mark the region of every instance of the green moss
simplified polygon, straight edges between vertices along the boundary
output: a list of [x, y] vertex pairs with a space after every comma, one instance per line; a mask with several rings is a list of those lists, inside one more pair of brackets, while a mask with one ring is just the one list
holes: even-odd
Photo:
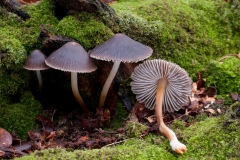
[[[26, 51], [22, 44], [22, 43], [19, 39], [15, 38], [16, 34], [12, 31], [7, 29], [8, 28], [2, 27], [4, 28], [0, 28], [0, 32], [3, 34], [0, 34], [0, 39], [2, 39], [0, 42], [0, 51], [2, 57], [4, 57], [0, 59], [0, 79], [1, 81], [0, 86], [0, 90], [1, 96], [10, 96], [18, 94], [21, 90], [22, 89], [26, 88], [26, 81], [25, 81], [28, 76], [25, 75], [23, 71], [22, 64], [22, 63], [25, 59], [27, 55]], [[20, 73], [26, 76], [20, 76]], [[18, 33], [18, 30], [14, 31]]]
[[[209, 118], [202, 122], [200, 122], [195, 125], [193, 125], [187, 130], [183, 133], [184, 138], [188, 145], [188, 151], [186, 156], [190, 159], [196, 157], [203, 157], [202, 159], [239, 159], [240, 155], [238, 151], [240, 149], [239, 140], [240, 140], [238, 134], [239, 136], [240, 131], [239, 127], [238, 127], [240, 123], [239, 122], [234, 124], [235, 125], [225, 127], [223, 122], [218, 118]], [[235, 129], [230, 129], [232, 127]]]
[[128, 115], [128, 111], [127, 113], [125, 106], [121, 105], [123, 104], [119, 102], [118, 104], [117, 102], [116, 108], [116, 112], [113, 118], [111, 119], [110, 124], [110, 128], [105, 128], [108, 129], [114, 130], [119, 128], [122, 127], [126, 120]]
[[26, 6], [23, 8], [30, 16], [30, 17], [26, 22], [25, 20], [24, 25], [22, 28], [22, 35], [20, 38], [24, 44], [24, 46], [28, 52], [36, 48], [40, 49], [42, 48], [42, 44], [38, 41], [38, 36], [40, 32], [41, 29], [40, 26], [43, 25], [49, 30], [54, 30], [54, 29], [58, 22], [58, 20], [54, 15], [54, 11], [55, 5], [54, 7], [53, 1], [45, 0], [41, 0], [40, 2], [34, 5]]
[[2, 53], [4, 57], [0, 65], [5, 65], [6, 69], [7, 68], [11, 67], [12, 64], [17, 65], [13, 67], [18, 67], [19, 69], [19, 65], [26, 57], [26, 52], [23, 46], [22, 45], [21, 41], [20, 41], [13, 36], [12, 36], [11, 32], [3, 31], [6, 29], [1, 27], [0, 32], [2, 32], [5, 34], [1, 34], [0, 37], [2, 39], [4, 39], [5, 40], [0, 42], [0, 47], [1, 53]]
[[1, 101], [0, 104], [1, 107], [0, 112], [0, 126], [11, 132], [15, 131], [16, 134], [21, 138], [26, 138], [27, 136], [27, 132], [32, 129], [36, 128], [36, 115], [38, 115], [41, 111], [41, 106], [39, 102], [35, 100], [34, 99], [31, 93], [26, 92], [20, 99], [20, 103], [5, 103]]
[[96, 45], [101, 43], [109, 38], [113, 35], [112, 31], [107, 27], [100, 21], [95, 18], [94, 14], [84, 13], [84, 12], [78, 14], [74, 16], [67, 16], [65, 17], [58, 23], [57, 28], [57, 33], [61, 35], [63, 35], [76, 40], [87, 50], [94, 48]]
[[224, 58], [223, 62], [216, 61], [212, 61], [206, 69], [206, 71], [204, 74], [206, 78], [206, 85], [208, 86], [212, 86], [216, 87], [217, 90], [219, 95], [222, 95], [229, 94], [232, 92], [237, 92], [237, 94], [240, 90], [240, 83], [239, 79], [240, 75], [240, 59], [239, 59], [235, 57], [230, 57], [225, 59]]
[[128, 121], [126, 124], [126, 126], [127, 136], [131, 138], [134, 137], [141, 137], [141, 136], [147, 128], [148, 127], [136, 121]]
[[196, 73], [206, 67], [211, 60], [226, 54], [233, 53], [237, 53], [240, 51], [239, 42], [240, 44], [239, 34], [240, 32], [236, 30], [236, 24], [240, 23], [239, 16], [233, 16], [239, 14], [239, 11], [224, 1], [220, 0], [206, 0], [200, 1], [196, 0], [188, 1], [183, 0], [173, 1], [160, 1], [156, 0], [146, 1], [140, 0], [142, 1], [120, 1], [112, 5], [112, 6], [120, 16], [125, 17], [118, 23], [126, 25], [124, 27], [120, 27], [120, 31], [127, 33], [131, 37], [147, 45], [150, 45], [154, 50], [154, 55], [150, 58], [162, 58], [176, 63], [187, 70], [194, 81], [197, 78]]

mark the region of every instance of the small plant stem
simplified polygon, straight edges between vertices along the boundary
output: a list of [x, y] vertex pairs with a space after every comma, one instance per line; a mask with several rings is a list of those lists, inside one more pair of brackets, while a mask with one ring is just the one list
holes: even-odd
[[37, 77], [38, 81], [39, 88], [39, 92], [41, 92], [42, 88], [42, 79], [40, 70], [36, 70]]
[[80, 95], [78, 88], [78, 83], [77, 72], [71, 72], [71, 85], [73, 94], [77, 101], [81, 107], [83, 109], [84, 113], [90, 113], [89, 109], [87, 108], [81, 96]]
[[117, 72], [120, 65], [121, 61], [115, 61], [112, 68], [110, 73], [106, 81], [105, 82], [105, 83], [101, 92], [99, 104], [98, 109], [102, 109], [103, 108], [106, 97], [111, 84]]
[[172, 134], [170, 133], [170, 129], [166, 126], [163, 120], [162, 106], [163, 104], [164, 95], [166, 86], [168, 83], [167, 79], [165, 78], [163, 78], [159, 80], [158, 85], [156, 96], [156, 102], [155, 113], [157, 118], [157, 122], [159, 127], [160, 132], [166, 136], [169, 140], [170, 141], [171, 141], [175, 138], [177, 137], [172, 137]]

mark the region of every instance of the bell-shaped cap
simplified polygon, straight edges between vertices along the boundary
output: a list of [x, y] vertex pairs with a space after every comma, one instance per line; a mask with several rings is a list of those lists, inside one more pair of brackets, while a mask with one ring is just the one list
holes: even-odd
[[97, 69], [97, 68], [93, 61], [89, 55], [85, 50], [79, 43], [75, 42], [68, 42], [58, 49], [51, 53], [51, 54], [45, 61], [45, 62], [49, 67], [63, 71], [72, 72], [84, 73], [91, 72]]
[[41, 51], [36, 49], [37, 50], [32, 51], [25, 61], [25, 63], [23, 67], [28, 70], [45, 70], [49, 68], [45, 63], [46, 62], [44, 62], [47, 57], [47, 56], [42, 53]]
[[100, 60], [110, 61], [133, 62], [137, 62], [143, 60], [147, 58], [152, 55], [153, 50], [149, 47], [140, 43], [121, 33], [118, 33], [113, 36], [109, 39], [101, 44], [97, 46], [92, 50], [90, 52], [90, 56], [93, 58]]
[[166, 78], [168, 82], [167, 87], [166, 85], [163, 103], [163, 111], [168, 112], [173, 112], [178, 110], [189, 102], [189, 96], [191, 95], [192, 85], [192, 81], [187, 72], [178, 65], [164, 60], [158, 59], [148, 60], [134, 68], [134, 71], [131, 76], [132, 80], [131, 84], [131, 88], [137, 99], [141, 103], [145, 103], [146, 108], [150, 109], [154, 109], [156, 101], [156, 93], [158, 85], [158, 81], [162, 78]]

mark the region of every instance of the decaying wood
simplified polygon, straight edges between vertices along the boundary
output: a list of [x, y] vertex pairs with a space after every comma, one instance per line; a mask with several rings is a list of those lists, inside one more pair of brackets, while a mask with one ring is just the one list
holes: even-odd
[[16, 14], [20, 17], [25, 20], [29, 18], [30, 17], [27, 13], [20, 9], [20, 3], [18, 1], [12, 0], [1, 0], [0, 3], [0, 5], [7, 9], [7, 10]]
[[97, 13], [106, 12], [110, 14], [111, 15], [115, 14], [115, 12], [108, 4], [103, 2], [100, 0], [67, 0], [69, 1], [63, 0], [54, 0], [56, 7], [58, 7], [58, 9], [56, 9], [60, 12], [71, 13], [82, 11], [89, 12], [93, 12]]
[[65, 36], [59, 36], [51, 35], [47, 29], [43, 25], [39, 28], [41, 28], [40, 34], [39, 35], [38, 40], [42, 41], [42, 42], [45, 47], [47, 51], [47, 54], [49, 54], [54, 51], [61, 47], [62, 46], [66, 43], [72, 41], [76, 41], [73, 39], [71, 39]]

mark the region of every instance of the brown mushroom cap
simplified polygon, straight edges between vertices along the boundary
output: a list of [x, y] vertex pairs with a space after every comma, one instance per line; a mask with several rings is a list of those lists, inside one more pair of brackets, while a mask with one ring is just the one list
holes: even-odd
[[137, 62], [143, 60], [147, 58], [152, 55], [153, 50], [149, 47], [140, 43], [121, 33], [118, 33], [113, 36], [109, 39], [101, 44], [97, 46], [92, 50], [90, 52], [90, 56], [93, 58], [101, 60], [110, 61], [132, 62]]
[[45, 60], [46, 64], [52, 68], [57, 69], [63, 71], [73, 72], [84, 73], [91, 72], [97, 69], [96, 65], [93, 62], [89, 55], [85, 50], [79, 43], [75, 42], [69, 42], [63, 45], [63, 46], [55, 51]]
[[133, 72], [131, 76], [132, 80], [131, 84], [131, 88], [137, 99], [141, 103], [145, 103], [146, 108], [150, 109], [154, 109], [156, 101], [156, 92], [158, 85], [158, 81], [162, 78], [166, 78], [168, 82], [165, 90], [163, 106], [163, 111], [172, 112], [176, 111], [188, 103], [188, 96], [191, 96], [192, 81], [187, 72], [178, 65], [164, 60], [158, 59], [153, 60], [148, 60], [136, 67]]
[[37, 50], [32, 51], [30, 55], [29, 55], [25, 61], [25, 63], [23, 67], [28, 70], [45, 70], [49, 68], [50, 67], [46, 65], [45, 62], [44, 62], [47, 57], [47, 56], [42, 53], [41, 51], [36, 49]]

